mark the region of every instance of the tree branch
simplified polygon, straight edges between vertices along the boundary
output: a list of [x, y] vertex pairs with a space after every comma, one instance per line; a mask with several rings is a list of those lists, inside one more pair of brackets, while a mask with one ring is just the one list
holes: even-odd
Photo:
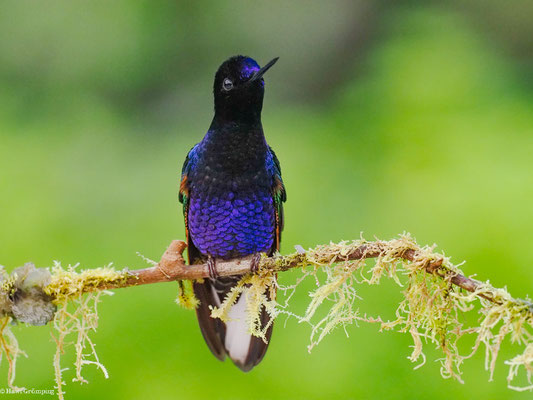
[[[444, 257], [429, 257], [423, 251], [410, 248], [395, 248], [395, 243], [383, 241], [376, 241], [362, 244], [352, 249], [348, 253], [336, 252], [329, 252], [325, 258], [322, 254], [320, 260], [316, 258], [317, 253], [316, 249], [284, 256], [280, 255], [262, 258], [259, 267], [259, 271], [284, 271], [294, 268], [315, 264], [326, 264], [372, 258], [382, 257], [390, 253], [393, 248], [396, 257], [422, 265], [427, 273], [437, 275], [444, 278], [448, 275], [451, 283], [469, 292], [478, 292], [477, 295], [496, 304], [501, 303], [491, 292], [481, 290], [484, 284], [461, 274], [455, 273], [449, 276], [450, 271], [443, 267]], [[208, 269], [206, 264], [187, 265], [184, 260], [183, 253], [187, 246], [185, 242], [175, 239], [168, 247], [158, 264], [150, 268], [129, 271], [130, 276], [126, 280], [119, 282], [107, 282], [103, 281], [98, 285], [88, 287], [88, 291], [120, 288], [154, 283], [200, 279], [209, 277]], [[230, 276], [247, 274], [251, 272], [251, 256], [243, 258], [225, 261], [217, 261], [217, 270], [220, 276]], [[323, 248], [328, 246], [318, 246]]]
[[[510, 334], [514, 341], [526, 346], [524, 352], [505, 362], [509, 365], [508, 386], [517, 390], [531, 389], [533, 346], [530, 330], [533, 325], [533, 306], [530, 302], [514, 298], [506, 291], [467, 277], [442, 254], [435, 253], [433, 247], [420, 246], [407, 234], [396, 239], [370, 242], [362, 240], [321, 245], [306, 251], [301, 248], [295, 253], [283, 256], [262, 257], [256, 274], [250, 274], [252, 256], [231, 260], [218, 260], [216, 265], [219, 276], [244, 276], [219, 306], [212, 310], [212, 317], [224, 320], [235, 299], [246, 291], [250, 310], [266, 310], [273, 318], [283, 312], [272, 296], [264, 296], [265, 291], [277, 289], [276, 273], [294, 268], [303, 268], [302, 276], [296, 284], [282, 289], [293, 290], [307, 276], [316, 278], [317, 288], [310, 293], [311, 301], [304, 316], [288, 313], [300, 321], [310, 323], [312, 328], [310, 349], [321, 341], [324, 336], [337, 326], [359, 321], [379, 323], [382, 330], [394, 330], [411, 333], [414, 345], [410, 360], [415, 363], [422, 355], [422, 337], [436, 344], [443, 352], [441, 375], [460, 379], [460, 364], [482, 345], [486, 347], [486, 361], [492, 375], [502, 340]], [[62, 386], [59, 358], [66, 344], [65, 337], [70, 334], [77, 335], [76, 358], [77, 379], [82, 380], [80, 373], [85, 356], [83, 349], [90, 345], [94, 359], [85, 363], [95, 363], [105, 370], [98, 360], [88, 332], [96, 329], [97, 316], [94, 311], [100, 291], [162, 282], [187, 281], [210, 277], [206, 264], [187, 265], [182, 255], [187, 245], [182, 241], [174, 240], [156, 265], [150, 268], [135, 270], [119, 270], [109, 267], [81, 270], [71, 266], [64, 268], [57, 262], [51, 270], [27, 264], [14, 270], [10, 275], [0, 269], [0, 315], [4, 323], [0, 333], [4, 346], [0, 346], [0, 353], [4, 352], [12, 369], [20, 350], [7, 324], [11, 319], [33, 325], [43, 325], [51, 321], [58, 336], [55, 369], [58, 388]], [[388, 276], [404, 287], [404, 298], [398, 305], [395, 320], [389, 321], [360, 314], [352, 305], [357, 298], [353, 285], [362, 282], [378, 284], [382, 276]], [[475, 308], [471, 304], [481, 297], [479, 326], [465, 328], [457, 316]], [[197, 304], [190, 285], [180, 284], [178, 299], [181, 305], [192, 309]], [[470, 355], [464, 357], [458, 352], [457, 342], [464, 334], [476, 334], [475, 344]], [[263, 326], [255, 313], [248, 321], [250, 332], [257, 337], [264, 337]], [[521, 368], [525, 369], [529, 386], [516, 386], [511, 384]], [[316, 317], [316, 310], [326, 298], [333, 304], [324, 316]], [[401, 283], [399, 274], [406, 274], [408, 282], [405, 286]], [[375, 258], [376, 262], [365, 269], [365, 260]], [[315, 273], [321, 270], [325, 271], [324, 280]], [[453, 290], [452, 285], [463, 289], [469, 293]]]

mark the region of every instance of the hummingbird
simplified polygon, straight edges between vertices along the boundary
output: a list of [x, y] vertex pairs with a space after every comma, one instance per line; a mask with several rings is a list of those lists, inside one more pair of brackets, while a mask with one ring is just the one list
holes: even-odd
[[[222, 362], [227, 355], [242, 371], [248, 372], [264, 358], [272, 333], [272, 325], [267, 329], [265, 341], [250, 334], [247, 322], [247, 308], [245, 292], [240, 296], [229, 311], [230, 320], [226, 322], [211, 318], [211, 307], [220, 306], [227, 294], [241, 277], [219, 277], [216, 270], [216, 260], [224, 260], [252, 255], [252, 271], [257, 268], [262, 252], [270, 256], [280, 248], [281, 234], [284, 225], [283, 204], [286, 200], [286, 193], [281, 174], [280, 164], [272, 148], [267, 144], [263, 130], [261, 116], [265, 87], [263, 75], [277, 62], [278, 58], [273, 59], [261, 68], [256, 61], [249, 57], [238, 55], [225, 60], [215, 74], [213, 91], [214, 95], [214, 116], [205, 137], [190, 150], [183, 165], [178, 200], [183, 204], [189, 263], [206, 262], [210, 278], [193, 282], [194, 293], [200, 303], [196, 311], [201, 332], [212, 353]], [[271, 320], [264, 308], [261, 312], [261, 321], [264, 328]]]

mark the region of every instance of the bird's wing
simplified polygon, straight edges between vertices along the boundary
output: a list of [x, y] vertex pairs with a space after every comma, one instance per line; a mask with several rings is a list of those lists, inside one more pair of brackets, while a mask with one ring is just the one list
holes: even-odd
[[186, 239], [188, 247], [189, 264], [193, 264], [200, 256], [199, 252], [190, 239], [188, 221], [188, 217], [190, 193], [190, 183], [189, 175], [191, 170], [194, 166], [197, 157], [196, 153], [198, 145], [195, 145], [189, 152], [187, 155], [182, 168], [178, 199], [183, 205], [183, 211], [185, 227]]
[[287, 197], [285, 187], [282, 179], [280, 163], [274, 151], [269, 146], [269, 149], [268, 168], [272, 176], [272, 192], [275, 210], [275, 238], [272, 253], [280, 250], [281, 235], [284, 225], [283, 203], [286, 201]]
[[181, 178], [178, 198], [179, 202], [183, 204], [183, 210], [185, 216], [188, 209], [188, 202], [190, 186], [189, 175], [191, 169], [194, 165], [196, 156], [196, 150], [198, 145], [195, 145], [188, 153], [184, 162], [181, 173]]

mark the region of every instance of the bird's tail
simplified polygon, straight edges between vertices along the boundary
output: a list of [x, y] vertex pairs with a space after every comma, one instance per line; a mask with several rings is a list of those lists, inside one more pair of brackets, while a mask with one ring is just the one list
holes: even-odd
[[[246, 293], [242, 294], [231, 308], [228, 314], [229, 320], [225, 323], [218, 319], [211, 318], [211, 311], [209, 306], [220, 306], [226, 295], [238, 281], [240, 277], [225, 277], [214, 280], [206, 279], [202, 282], [194, 282], [194, 292], [200, 303], [196, 311], [201, 331], [206, 342], [212, 352], [218, 359], [223, 360], [226, 355], [243, 371], [248, 372], [263, 359], [269, 344], [272, 332], [271, 324], [266, 333], [266, 343], [260, 338], [253, 336], [249, 333], [246, 300]], [[263, 308], [261, 316], [261, 322], [263, 327], [268, 325], [270, 318], [267, 312]]]

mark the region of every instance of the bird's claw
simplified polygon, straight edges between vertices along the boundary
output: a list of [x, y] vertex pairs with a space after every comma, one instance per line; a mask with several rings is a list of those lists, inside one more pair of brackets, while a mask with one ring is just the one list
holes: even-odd
[[215, 258], [211, 257], [213, 256], [208, 256], [207, 261], [207, 265], [209, 276], [212, 280], [215, 280], [220, 277], [220, 276], [216, 268], [216, 263]]
[[261, 253], [255, 253], [252, 258], [250, 263], [250, 267], [251, 273], [255, 274], [256, 273], [259, 271], [259, 267], [261, 258]]

